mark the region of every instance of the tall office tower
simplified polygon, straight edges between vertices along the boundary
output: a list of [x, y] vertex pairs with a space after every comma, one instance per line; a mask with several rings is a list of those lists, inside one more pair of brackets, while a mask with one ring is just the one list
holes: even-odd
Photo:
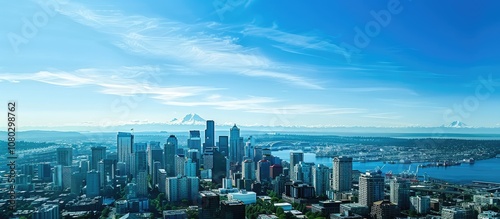
[[218, 150], [225, 156], [228, 156], [229, 154], [229, 143], [228, 136], [219, 136], [218, 146]]
[[158, 169], [158, 175], [157, 173], [158, 179], [158, 188], [161, 193], [165, 193], [165, 186], [167, 175], [165, 169]]
[[147, 155], [145, 150], [141, 150], [139, 151], [135, 151], [133, 154], [133, 167], [131, 171], [134, 177], [138, 175], [136, 174], [142, 171], [147, 171]]
[[410, 183], [408, 180], [401, 178], [394, 178], [390, 180], [390, 201], [396, 204], [402, 210], [408, 210], [410, 207]]
[[100, 161], [99, 161], [97, 170], [99, 174], [100, 186], [100, 188], [102, 188], [106, 185], [107, 181], [105, 173], [105, 168], [104, 161], [102, 160]]
[[174, 135], [170, 135], [168, 139], [167, 138], [167, 142], [164, 146], [164, 161], [165, 163], [164, 168], [167, 173], [167, 176], [171, 177], [176, 175], [175, 168], [175, 161], [177, 146], [177, 139]]
[[149, 144], [148, 151], [148, 166], [149, 174], [152, 175], [155, 173], [156, 173], [153, 167], [155, 161], [159, 161], [163, 168], [163, 150], [160, 145], [160, 142], [151, 141]]
[[86, 184], [87, 182], [86, 189], [86, 195], [88, 198], [92, 198], [100, 195], [100, 185], [99, 172], [95, 171], [96, 170], [92, 170], [87, 173]]
[[114, 180], [116, 176], [116, 172], [115, 174], [117, 167], [117, 160], [113, 158], [109, 158], [109, 157], [103, 160], [104, 164], [104, 175], [105, 177], [111, 179], [109, 180]]
[[214, 147], [210, 147], [208, 148], [204, 148], [203, 159], [203, 169], [207, 170], [208, 169], [213, 169], [214, 163], [214, 153], [215, 149]]
[[234, 163], [238, 163], [238, 155], [241, 153], [237, 150], [239, 149], [238, 144], [239, 146], [240, 130], [235, 124], [230, 130], [230, 143], [229, 147], [230, 161]]
[[333, 190], [339, 192], [350, 191], [352, 187], [352, 158], [348, 157], [341, 156], [339, 157], [335, 157], [333, 160]]
[[306, 184], [311, 185], [312, 185], [313, 180], [312, 177], [312, 168], [314, 165], [314, 163], [304, 162], [302, 161], [295, 165], [295, 169], [294, 167], [295, 172], [294, 176], [296, 180], [299, 180]]
[[147, 149], [147, 145], [149, 144], [142, 142], [138, 143], [134, 143], [132, 149], [132, 153], [136, 152], [137, 151], [146, 151]]
[[411, 197], [410, 200], [411, 204], [410, 209], [415, 211], [419, 214], [425, 215], [430, 212], [430, 207], [431, 205], [430, 200], [431, 202], [430, 196], [418, 196], [414, 197]]
[[73, 170], [71, 166], [62, 166], [62, 188], [64, 189], [71, 188], [71, 182], [72, 178], [71, 177]]
[[73, 172], [71, 175], [71, 193], [79, 196], [81, 192], [81, 188], [82, 182], [83, 181], [82, 174], [79, 173], [81, 172]]
[[271, 180], [270, 179], [270, 167], [271, 165], [269, 161], [265, 160], [259, 160], [257, 164], [257, 181], [262, 182]]
[[137, 177], [136, 183], [137, 185], [137, 196], [140, 197], [147, 197], [148, 193], [148, 187], [147, 172], [144, 170], [138, 172]]
[[52, 180], [52, 176], [51, 167], [49, 163], [42, 163], [38, 164], [38, 169], [37, 167], [38, 173], [38, 179], [44, 182], [51, 182]]
[[252, 160], [248, 159], [244, 161], [243, 160], [242, 167], [242, 178], [248, 180], [255, 180], [255, 166]]
[[126, 176], [126, 168], [127, 166], [125, 162], [117, 162], [117, 175], [120, 176]]
[[200, 203], [199, 208], [200, 209], [199, 218], [204, 219], [218, 218], [218, 214], [217, 214], [219, 207], [220, 198], [219, 195], [215, 194], [214, 192], [208, 191], [200, 191], [199, 194]]
[[186, 158], [184, 155], [176, 155], [175, 158], [175, 176], [180, 176], [184, 175], [185, 164]]
[[313, 166], [312, 171], [312, 176], [313, 180], [312, 184], [315, 189], [315, 191], [316, 195], [320, 196], [324, 196], [329, 188], [329, 173], [330, 169], [324, 165], [320, 164], [318, 164]]
[[117, 137], [117, 146], [118, 162], [122, 162], [126, 164], [124, 172], [120, 173], [122, 175], [128, 175], [130, 172], [130, 164], [133, 142], [134, 144], [134, 137], [135, 136], [130, 133], [120, 132], [118, 132]]
[[277, 177], [278, 176], [283, 173], [283, 167], [279, 164], [275, 164], [270, 166], [270, 178], [273, 179]]
[[30, 176], [34, 177], [34, 171], [35, 173], [34, 168], [35, 168], [33, 164], [29, 163], [30, 164], [26, 164], [22, 165], [21, 170], [22, 173], [26, 175], [30, 175]]
[[188, 150], [189, 149], [195, 149], [201, 152], [201, 140], [200, 131], [198, 130], [192, 130], [190, 131], [189, 132], [189, 137], [187, 141]]
[[52, 178], [54, 186], [57, 190], [62, 190], [63, 184], [62, 166], [63, 165], [55, 165], [52, 172], [53, 176]]
[[59, 210], [59, 205], [53, 204], [55, 205], [47, 205], [43, 204], [43, 205], [34, 211], [32, 215], [32, 219], [59, 219], [61, 218], [61, 214]]
[[193, 201], [197, 199], [199, 190], [199, 179], [196, 177], [176, 176], [178, 177], [167, 177], [165, 185], [165, 196], [168, 202], [178, 202], [185, 199], [189, 201]]
[[375, 201], [379, 201], [384, 199], [384, 178], [379, 170], [379, 172], [366, 172], [365, 174], [361, 174], [359, 178], [359, 204], [366, 206], [370, 208]]
[[289, 179], [293, 181], [297, 180], [296, 177], [294, 169], [295, 169], [295, 165], [304, 160], [304, 156], [303, 152], [290, 152], [290, 169], [289, 173], [290, 173]]
[[98, 162], [106, 158], [106, 147], [99, 146], [97, 147], [91, 147], [92, 154], [91, 161], [91, 169], [96, 170], [98, 170]]
[[254, 154], [254, 145], [253, 145], [248, 141], [247, 141], [245, 146], [244, 149], [244, 157], [246, 157], [246, 159], [253, 159], [255, 157]]
[[224, 200], [220, 202], [221, 208], [221, 214], [220, 218], [223, 219], [239, 219], [246, 218], [245, 208], [245, 204], [241, 201], [233, 200]]
[[204, 147], [215, 147], [215, 124], [213, 120], [208, 120], [206, 121], [205, 138]]
[[253, 159], [253, 160], [256, 164], [259, 160], [263, 159], [262, 147], [260, 146], [257, 146], [253, 147], [253, 156], [248, 159]]
[[287, 176], [283, 175], [285, 174], [281, 174], [277, 176], [272, 182], [273, 187], [273, 191], [277, 194], [278, 197], [281, 197], [283, 192], [284, 192], [286, 181], [287, 183]]
[[196, 177], [197, 175], [197, 171], [196, 167], [197, 167], [196, 163], [191, 160], [193, 159], [187, 158], [184, 162], [184, 175], [188, 177]]
[[244, 138], [242, 137], [240, 137], [238, 141], [237, 148], [238, 146], [237, 153], [238, 151], [237, 156], [237, 160], [239, 164], [241, 162], [244, 161], [244, 146], [245, 146], [244, 142]]
[[79, 173], [80, 171], [81, 177], [82, 179], [86, 179], [87, 174], [90, 169], [91, 171], [90, 167], [90, 164], [88, 160], [81, 160], [80, 162], [79, 169], [80, 167]]
[[155, 161], [153, 164], [153, 171], [154, 171], [152, 175], [151, 175], [153, 183], [153, 187], [159, 183], [158, 178], [159, 180], [159, 169], [163, 168], [163, 166], [159, 161]]
[[227, 161], [227, 157], [226, 157], [220, 152], [216, 150], [215, 149], [213, 153], [213, 157], [214, 163], [213, 161], [212, 176], [212, 182], [219, 184], [222, 183], [222, 179], [225, 178], [229, 177], [228, 171], [229, 167], [229, 162]]
[[72, 164], [72, 148], [57, 148], [57, 163], [58, 165], [67, 166], [71, 166]]

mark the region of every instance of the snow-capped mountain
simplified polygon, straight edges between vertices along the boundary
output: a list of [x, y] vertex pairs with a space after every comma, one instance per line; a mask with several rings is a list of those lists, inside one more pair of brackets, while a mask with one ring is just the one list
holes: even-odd
[[459, 121], [454, 121], [449, 125], [446, 127], [457, 128], [461, 128], [466, 127], [468, 126], [464, 123]]
[[190, 114], [188, 114], [181, 120], [180, 120], [176, 118], [173, 119], [169, 122], [167, 123], [170, 125], [205, 125], [206, 122], [207, 121], [198, 115], [193, 113]]

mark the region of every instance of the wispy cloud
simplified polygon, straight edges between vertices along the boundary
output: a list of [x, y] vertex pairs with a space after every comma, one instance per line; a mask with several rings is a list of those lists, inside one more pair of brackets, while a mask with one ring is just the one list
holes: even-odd
[[291, 67], [285, 64], [276, 62], [250, 48], [246, 48], [236, 43], [239, 39], [219, 33], [207, 33], [211, 30], [206, 27], [214, 24], [189, 24], [163, 19], [159, 19], [141, 16], [133, 16], [125, 15], [117, 11], [109, 11], [103, 12], [90, 9], [76, 3], [72, 3], [60, 8], [59, 12], [75, 21], [101, 32], [105, 33], [114, 38], [114, 44], [126, 52], [151, 57], [162, 59], [171, 64], [184, 66], [184, 71], [191, 72], [237, 74], [247, 76], [267, 78], [309, 89], [319, 89], [323, 88], [316, 81], [291, 71]]
[[278, 29], [275, 26], [271, 28], [266, 28], [260, 27], [253, 25], [249, 25], [241, 32], [244, 34], [259, 37], [265, 38], [280, 43], [280, 45], [275, 47], [283, 49], [282, 50], [287, 52], [300, 53], [307, 54], [304, 52], [297, 51], [300, 50], [304, 51], [309, 50], [313, 50], [332, 53], [338, 54], [343, 56], [349, 60], [350, 56], [349, 52], [346, 49], [319, 37], [311, 35], [303, 35], [285, 32]]
[[396, 92], [403, 93], [415, 96], [418, 96], [418, 93], [412, 90], [404, 88], [386, 87], [355, 87], [353, 88], [334, 88], [334, 90], [336, 90], [346, 92], [362, 93], [367, 92]]
[[387, 119], [394, 120], [402, 118], [401, 116], [396, 114], [397, 113], [392, 112], [389, 112], [385, 113], [374, 113], [361, 116], [366, 118], [381, 119]]

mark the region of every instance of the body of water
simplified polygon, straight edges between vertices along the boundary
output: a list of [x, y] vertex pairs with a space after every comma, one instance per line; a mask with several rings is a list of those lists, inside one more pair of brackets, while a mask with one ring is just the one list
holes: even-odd
[[[475, 164], [463, 164], [458, 166], [442, 167], [419, 168], [418, 176], [422, 176], [426, 173], [428, 177], [436, 178], [451, 182], [465, 184], [474, 181], [481, 181], [496, 182], [500, 183], [500, 158], [494, 158], [492, 159], [475, 161]], [[367, 162], [363, 163], [359, 162], [353, 162], [353, 169], [363, 172], [367, 170], [373, 170], [378, 167], [385, 167], [381, 170], [385, 173], [391, 170], [394, 174], [409, 170], [415, 172], [420, 163], [406, 164], [385, 164], [382, 162]], [[304, 162], [313, 162], [316, 164], [322, 164], [331, 168], [333, 164], [332, 158], [324, 157], [318, 157], [313, 153], [304, 153]], [[292, 150], [283, 150], [281, 151], [272, 151], [272, 156], [277, 156], [284, 160], [289, 161]]]

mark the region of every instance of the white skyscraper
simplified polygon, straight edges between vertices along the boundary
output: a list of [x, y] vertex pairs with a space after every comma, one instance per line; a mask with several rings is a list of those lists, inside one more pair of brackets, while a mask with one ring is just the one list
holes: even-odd
[[410, 209], [415, 211], [419, 214], [424, 214], [424, 215], [430, 212], [430, 197], [428, 196], [417, 196], [415, 197], [411, 197], [410, 200], [411, 204], [411, 208]]
[[131, 133], [119, 132], [118, 131], [117, 140], [117, 144], [118, 162], [122, 162], [126, 164], [125, 167], [125, 173], [121, 173], [122, 175], [129, 174], [130, 172], [131, 158], [132, 150], [132, 146], [134, 141], [134, 137]]
[[335, 191], [339, 192], [350, 191], [352, 187], [352, 158], [340, 156], [341, 157], [335, 157], [333, 160], [333, 185], [332, 189]]

